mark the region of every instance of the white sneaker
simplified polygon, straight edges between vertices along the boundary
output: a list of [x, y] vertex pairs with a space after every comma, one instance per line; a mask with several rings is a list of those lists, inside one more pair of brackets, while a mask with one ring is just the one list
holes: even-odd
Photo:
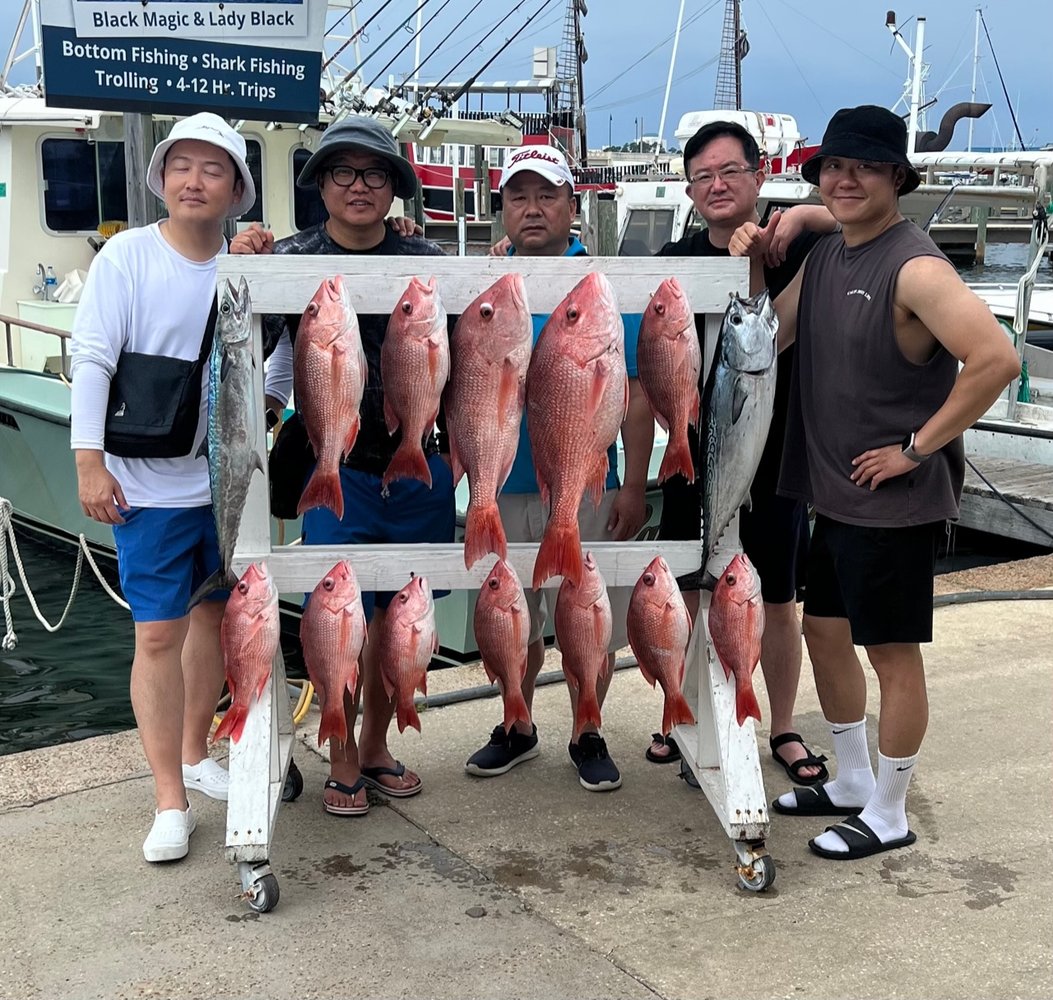
[[186, 811], [171, 809], [156, 812], [153, 826], [143, 845], [144, 858], [149, 862], [157, 862], [178, 860], [184, 858], [188, 853], [190, 836], [196, 827], [196, 819], [189, 805]]
[[212, 798], [223, 801], [228, 800], [229, 772], [211, 758], [207, 757], [195, 765], [182, 764], [182, 772], [185, 788], [201, 792]]

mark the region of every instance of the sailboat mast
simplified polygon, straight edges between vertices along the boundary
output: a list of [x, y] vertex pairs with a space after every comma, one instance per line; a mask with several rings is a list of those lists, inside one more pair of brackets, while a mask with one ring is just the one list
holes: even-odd
[[[979, 60], [979, 42], [981, 9], [977, 7], [975, 15], [974, 50], [974, 56], [972, 72], [971, 91], [970, 101], [975, 103], [976, 99], [976, 91], [977, 75]], [[974, 118], [969, 118], [967, 149], [970, 153], [972, 151]]]
[[664, 130], [669, 99], [675, 64], [682, 25], [685, 6], [685, 0], [681, 0], [668, 73], [658, 133], [658, 144], [654, 152], [656, 161], [661, 151], [664, 140]]
[[741, 110], [742, 99], [741, 76], [741, 62], [749, 48], [741, 23], [739, 0], [726, 0], [726, 5], [722, 31], [720, 54], [713, 105], [718, 110]]

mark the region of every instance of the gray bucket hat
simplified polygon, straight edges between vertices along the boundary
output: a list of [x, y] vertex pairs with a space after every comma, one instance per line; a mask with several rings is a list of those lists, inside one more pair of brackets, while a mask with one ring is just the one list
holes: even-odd
[[344, 151], [353, 151], [374, 154], [388, 161], [393, 171], [393, 190], [396, 197], [405, 200], [413, 197], [417, 190], [417, 177], [409, 161], [400, 155], [395, 139], [383, 125], [371, 117], [359, 115], [351, 115], [326, 128], [316, 149], [306, 163], [297, 180], [297, 187], [313, 187], [326, 162], [333, 154]]

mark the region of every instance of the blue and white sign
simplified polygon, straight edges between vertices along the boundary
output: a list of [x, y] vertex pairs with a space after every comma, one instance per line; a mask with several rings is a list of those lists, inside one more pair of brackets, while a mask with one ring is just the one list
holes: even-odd
[[[319, 82], [327, 0], [133, 0], [40, 0], [42, 53], [46, 101], [49, 106], [184, 115], [207, 109], [231, 119], [317, 123], [319, 112]], [[275, 20], [253, 22], [253, 12], [266, 12]], [[209, 20], [217, 14], [226, 20]]]

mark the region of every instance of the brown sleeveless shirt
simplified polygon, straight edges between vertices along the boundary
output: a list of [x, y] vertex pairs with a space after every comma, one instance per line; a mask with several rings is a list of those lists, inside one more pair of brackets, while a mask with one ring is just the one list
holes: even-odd
[[940, 345], [925, 364], [915, 364], [904, 357], [894, 337], [893, 301], [897, 276], [904, 263], [919, 256], [943, 256], [930, 238], [909, 221], [902, 221], [865, 244], [848, 248], [840, 234], [830, 234], [812, 250], [805, 267], [798, 311], [796, 354], [779, 493], [811, 501], [818, 512], [844, 523], [895, 528], [957, 517], [964, 475], [964, 448], [960, 435], [910, 472], [882, 483], [874, 492], [851, 481], [852, 459], [869, 449], [900, 443], [923, 425], [946, 400], [958, 375], [958, 360]]

